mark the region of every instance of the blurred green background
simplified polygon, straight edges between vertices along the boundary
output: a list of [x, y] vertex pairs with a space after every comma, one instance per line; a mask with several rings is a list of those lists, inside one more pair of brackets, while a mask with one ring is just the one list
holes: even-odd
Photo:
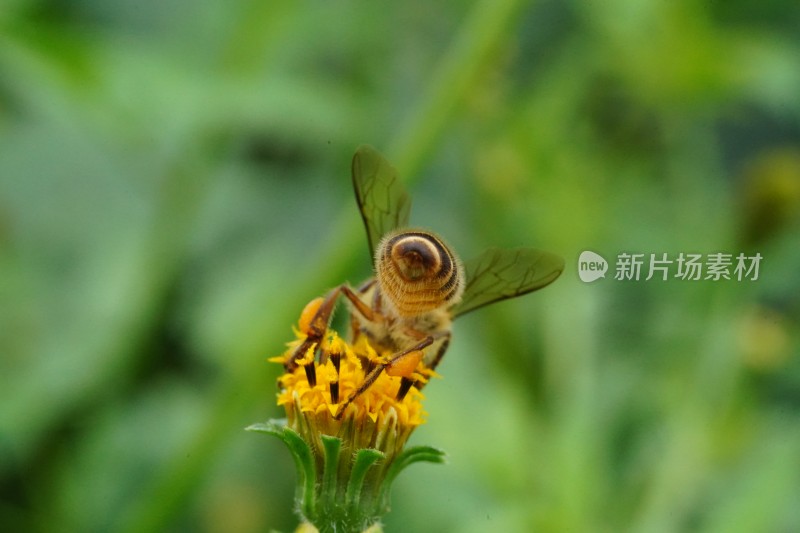
[[[289, 531], [297, 523], [291, 512], [295, 470], [281, 442], [242, 431], [248, 424], [282, 415], [275, 402], [278, 356], [304, 303], [345, 279], [355, 283], [369, 275], [369, 258], [349, 179], [349, 161], [358, 144], [372, 143], [397, 166], [415, 199], [412, 222], [441, 232], [465, 258], [490, 245], [539, 247], [564, 255], [568, 268], [554, 285], [537, 294], [482, 310], [460, 320], [440, 379], [425, 390], [429, 420], [411, 439], [449, 451], [449, 466], [416, 466], [397, 480], [386, 531], [666, 531], [800, 531], [800, 509], [800, 5], [794, 0], [690, 0], [317, 2], [230, 0], [5, 0], [0, 7], [0, 521], [6, 531]], [[587, 248], [613, 259], [619, 252], [760, 252], [764, 259], [756, 282], [578, 281], [576, 256]]]

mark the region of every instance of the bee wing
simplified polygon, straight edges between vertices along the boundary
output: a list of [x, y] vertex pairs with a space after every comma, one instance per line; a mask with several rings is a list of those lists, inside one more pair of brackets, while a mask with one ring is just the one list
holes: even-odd
[[372, 257], [382, 236], [395, 229], [408, 225], [411, 201], [396, 171], [383, 156], [370, 146], [363, 145], [358, 148], [353, 158], [352, 167], [352, 176], [356, 199], [365, 225]]
[[528, 248], [504, 249], [490, 248], [477, 257], [465, 263], [466, 287], [461, 301], [453, 308], [452, 313], [455, 317], [497, 301], [516, 297], [544, 287], [554, 281], [564, 269], [564, 260], [559, 256], [546, 252]]

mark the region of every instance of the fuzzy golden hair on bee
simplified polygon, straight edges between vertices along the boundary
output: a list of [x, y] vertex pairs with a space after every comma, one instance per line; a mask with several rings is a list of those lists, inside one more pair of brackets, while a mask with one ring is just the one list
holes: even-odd
[[458, 303], [461, 299], [465, 284], [464, 268], [459, 258], [439, 236], [427, 230], [403, 229], [386, 234], [381, 240], [375, 251], [375, 271], [382, 295], [386, 297], [400, 316], [413, 316], [439, 309], [446, 309]]

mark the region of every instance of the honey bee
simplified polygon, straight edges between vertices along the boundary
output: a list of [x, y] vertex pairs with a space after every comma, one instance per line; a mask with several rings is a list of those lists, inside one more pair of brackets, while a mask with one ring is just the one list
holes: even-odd
[[[409, 228], [410, 199], [393, 167], [373, 148], [363, 145], [355, 153], [352, 164], [352, 179], [358, 206], [365, 225], [370, 249], [374, 262], [374, 276], [355, 289], [345, 283], [310, 303], [301, 315], [300, 328], [306, 337], [285, 364], [287, 372], [293, 370], [309, 349], [319, 349], [328, 330], [333, 311], [340, 296], [344, 297], [350, 312], [352, 342], [364, 335], [377, 352], [392, 354], [368, 368], [361, 386], [339, 405], [335, 418], [339, 420], [351, 402], [368, 389], [382, 373], [401, 377], [397, 398], [401, 401], [412, 387], [422, 388], [424, 384], [413, 377], [419, 365], [431, 372], [439, 365], [450, 343], [452, 319], [486, 305], [541, 289], [554, 281], [563, 271], [564, 259], [551, 253], [527, 248], [504, 249], [490, 248], [464, 264], [442, 238], [431, 231]], [[314, 363], [304, 365], [309, 382], [315, 384]], [[337, 387], [331, 393], [333, 403], [339, 403]]]

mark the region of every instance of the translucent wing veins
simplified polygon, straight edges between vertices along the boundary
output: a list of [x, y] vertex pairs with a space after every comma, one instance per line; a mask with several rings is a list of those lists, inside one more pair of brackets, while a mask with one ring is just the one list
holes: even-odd
[[352, 167], [352, 177], [357, 203], [366, 228], [370, 251], [372, 256], [383, 235], [395, 229], [408, 225], [411, 202], [395, 169], [373, 148], [365, 145], [358, 148], [353, 158]]
[[458, 316], [478, 308], [500, 300], [516, 297], [541, 288], [553, 282], [561, 273], [564, 267], [563, 259], [553, 254], [528, 248], [506, 249], [491, 248], [465, 264], [467, 284], [462, 300], [453, 310], [453, 315]]

